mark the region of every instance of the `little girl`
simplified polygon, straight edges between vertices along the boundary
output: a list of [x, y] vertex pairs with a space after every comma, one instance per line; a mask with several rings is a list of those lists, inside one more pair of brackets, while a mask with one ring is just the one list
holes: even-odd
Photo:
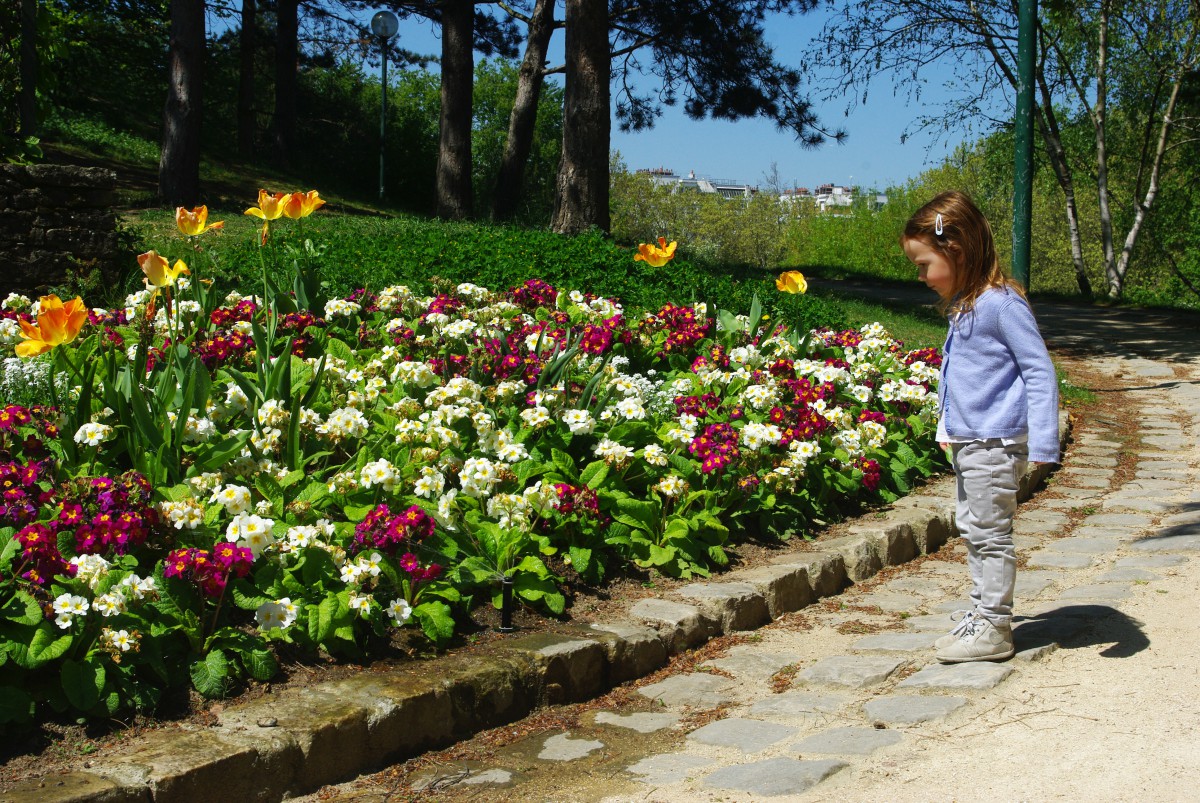
[[951, 453], [957, 482], [956, 526], [967, 544], [972, 608], [960, 612], [956, 628], [935, 642], [937, 660], [947, 663], [1006, 659], [1015, 653], [1011, 624], [1016, 564], [1012, 527], [1019, 483], [1028, 463], [1058, 463], [1058, 402], [1055, 372], [1024, 292], [1000, 270], [990, 224], [968, 196], [958, 192], [945, 192], [918, 210], [907, 223], [900, 241], [907, 257], [917, 266], [920, 280], [940, 295], [939, 308], [948, 315], [949, 329], [943, 352], [939, 398], [938, 442]]

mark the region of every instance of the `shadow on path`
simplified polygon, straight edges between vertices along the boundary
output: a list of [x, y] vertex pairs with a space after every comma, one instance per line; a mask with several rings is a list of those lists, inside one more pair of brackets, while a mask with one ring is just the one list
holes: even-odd
[[1043, 647], [1057, 643], [1066, 648], [1077, 648], [1105, 644], [1111, 644], [1099, 654], [1108, 658], [1126, 658], [1144, 650], [1151, 644], [1139, 621], [1108, 605], [1096, 604], [1066, 605], [1035, 616], [1014, 616], [1014, 638], [1017, 650], [1021, 651]]

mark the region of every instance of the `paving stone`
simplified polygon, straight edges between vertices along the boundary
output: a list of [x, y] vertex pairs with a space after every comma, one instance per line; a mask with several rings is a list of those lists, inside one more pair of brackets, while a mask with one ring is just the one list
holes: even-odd
[[846, 704], [845, 696], [825, 694], [798, 690], [794, 690], [760, 699], [748, 708], [746, 712], [749, 717], [776, 717], [787, 718], [810, 715], [833, 713]]
[[941, 596], [944, 592], [943, 584], [934, 580], [916, 577], [907, 577], [889, 581], [883, 587], [889, 591], [911, 593], [926, 597], [933, 596]]
[[1146, 526], [1149, 522], [1145, 515], [1129, 513], [1098, 513], [1087, 518], [1086, 523], [1090, 525], [1107, 526], [1129, 528], [1136, 528]]
[[589, 754], [604, 747], [604, 743], [598, 740], [580, 739], [573, 739], [567, 734], [556, 734], [546, 739], [541, 750], [537, 757], [542, 760], [555, 761], [570, 761], [585, 757]]
[[801, 661], [800, 656], [792, 653], [782, 654], [759, 653], [751, 651], [758, 648], [739, 648], [737, 652], [722, 658], [704, 662], [697, 668], [702, 669], [711, 667], [727, 672], [744, 679], [766, 679], [785, 667], [795, 665]]
[[[906, 626], [914, 630], [925, 631], [938, 631], [947, 632], [958, 623], [949, 616], [953, 611], [970, 607], [969, 603], [964, 598], [958, 607], [943, 613], [909, 617], [905, 621]], [[965, 578], [966, 572], [965, 565], [962, 569]], [[946, 603], [947, 608], [953, 603]]]
[[1094, 562], [1094, 557], [1082, 554], [1062, 554], [1044, 551], [1040, 551], [1031, 555], [1027, 563], [1027, 567], [1036, 569], [1043, 568], [1076, 569], [1086, 568]]
[[655, 732], [672, 726], [679, 722], [680, 717], [674, 714], [664, 713], [639, 712], [623, 715], [608, 711], [601, 711], [596, 714], [594, 721], [598, 724], [609, 725], [633, 730], [643, 734]]
[[890, 593], [884, 589], [860, 596], [852, 604], [877, 607], [883, 611], [894, 613], [901, 613], [915, 611], [921, 609], [925, 603], [925, 599], [909, 593]]
[[1102, 574], [1093, 579], [1098, 583], [1131, 582], [1147, 582], [1162, 579], [1160, 575], [1154, 573], [1141, 568], [1127, 567], [1121, 567]]
[[1027, 519], [1014, 523], [1014, 536], [1035, 536], [1056, 535], [1062, 532], [1064, 528], [1064, 523], [1059, 521], [1031, 520]]
[[709, 583], [693, 583], [678, 589], [679, 595], [701, 607], [712, 618], [718, 621], [721, 632], [728, 633], [741, 630], [754, 630], [771, 620], [766, 599], [753, 584], [738, 582], [713, 582]]
[[1117, 561], [1115, 566], [1119, 568], [1163, 568], [1178, 565], [1187, 561], [1188, 557], [1181, 555], [1157, 554], [1141, 555], [1122, 558]]
[[872, 723], [882, 723], [889, 726], [908, 725], [942, 718], [967, 703], [966, 698], [954, 696], [901, 695], [877, 698], [866, 703], [864, 709], [867, 720]]
[[835, 656], [821, 660], [816, 664], [802, 671], [796, 679], [808, 683], [823, 683], [861, 688], [882, 682], [905, 663], [905, 659], [886, 656], [855, 655], [853, 656]]
[[652, 786], [664, 785], [681, 782], [698, 773], [699, 768], [710, 766], [712, 762], [709, 758], [679, 753], [649, 756], [626, 768], [626, 772], [636, 776], [636, 780]]
[[1119, 586], [1110, 583], [1079, 586], [1065, 590], [1060, 595], [1060, 599], [1069, 600], [1087, 599], [1092, 600], [1117, 601], [1125, 599], [1132, 595], [1128, 586]]
[[801, 755], [809, 754], [866, 755], [902, 741], [903, 737], [901, 733], [892, 730], [847, 726], [832, 729], [811, 735], [791, 748]]
[[706, 777], [703, 781], [705, 787], [731, 790], [766, 796], [796, 795], [805, 792], [847, 766], [846, 762], [833, 759], [803, 761], [787, 758], [773, 758], [749, 764], [741, 764], [720, 769]]
[[1109, 486], [1111, 479], [1107, 477], [1097, 477], [1073, 474], [1064, 478], [1060, 484], [1056, 483], [1054, 487], [1057, 490], [1062, 490], [1066, 488], [1098, 488], [1103, 489]]
[[455, 762], [454, 768], [442, 768], [416, 776], [411, 784], [414, 791], [425, 791], [434, 788], [441, 789], [465, 785], [504, 788], [514, 786], [523, 776], [503, 769], [485, 766], [479, 762], [469, 761]]
[[1048, 645], [1060, 644], [1074, 638], [1087, 624], [1081, 617], [1057, 615], [1052, 611], [1040, 618], [1028, 617], [1018, 617], [1013, 626], [1015, 647], [1019, 650], [1024, 651]]
[[927, 666], [898, 684], [898, 688], [920, 689], [925, 688], [936, 689], [946, 688], [955, 689], [987, 690], [993, 688], [1014, 672], [1010, 665], [986, 662], [978, 663], [946, 664], [936, 664]]
[[920, 632], [916, 633], [887, 633], [869, 636], [863, 638], [851, 645], [851, 649], [858, 651], [885, 651], [908, 652], [928, 649], [939, 636], [933, 632]]
[[1139, 552], [1187, 552], [1200, 551], [1200, 534], [1187, 533], [1186, 534], [1162, 536], [1158, 535], [1151, 536], [1134, 542], [1130, 545], [1130, 549]]
[[[1083, 488], [1055, 485], [1050, 490], [1056, 495], [1065, 497], [1069, 500], [1076, 500], [1069, 505], [1067, 505], [1072, 507], [1087, 501], [1100, 498], [1104, 495], [1102, 491], [1094, 488]], [[1041, 502], [1042, 506], [1060, 506], [1052, 503], [1063, 501], [1061, 500], [1048, 499]]]
[[1129, 496], [1115, 495], [1103, 501], [1103, 507], [1107, 509], [1123, 509], [1144, 511], [1148, 513], [1156, 513], [1169, 511], [1175, 507], [1175, 502], [1168, 500]]
[[[934, 610], [939, 614], [950, 614], [969, 609], [972, 604], [970, 600], [964, 597], [944, 601], [934, 606]], [[948, 618], [943, 620], [947, 623], [944, 630], [948, 630], [956, 624]], [[911, 617], [905, 621], [911, 623], [913, 619], [919, 617]], [[931, 627], [919, 629], [931, 631], [935, 629]], [[966, 570], [963, 566], [963, 573], [966, 574]]]
[[1095, 538], [1110, 541], [1114, 547], [1119, 543], [1135, 537], [1144, 528], [1138, 527], [1124, 527], [1111, 525], [1089, 524], [1085, 523], [1072, 529], [1070, 537], [1083, 538]]
[[668, 706], [687, 706], [695, 708], [712, 708], [731, 700], [731, 696], [725, 692], [733, 686], [733, 681], [719, 676], [696, 673], [671, 677], [638, 689], [639, 694]]
[[1030, 599], [1039, 595], [1048, 588], [1055, 584], [1059, 577], [1057, 573], [1041, 571], [1017, 571], [1014, 595], [1020, 599]]
[[[1111, 468], [1098, 468], [1087, 466], [1071, 466], [1069, 470], [1072, 475], [1103, 477], [1111, 478], [1115, 470]], [[1107, 455], [1109, 452], [1105, 452]]]
[[748, 753], [758, 752], [796, 734], [796, 728], [771, 722], [751, 719], [735, 718], [717, 720], [689, 733], [687, 739], [695, 742], [722, 747], [734, 747]]
[[1113, 551], [1114, 545], [1110, 539], [1092, 538], [1068, 537], [1046, 543], [1045, 549], [1055, 552], [1073, 554], [1082, 554], [1095, 555]]
[[470, 775], [457, 783], [464, 785], [486, 785], [503, 786], [510, 785], [513, 780], [513, 774], [509, 771], [497, 768], [493, 768], [476, 774]]

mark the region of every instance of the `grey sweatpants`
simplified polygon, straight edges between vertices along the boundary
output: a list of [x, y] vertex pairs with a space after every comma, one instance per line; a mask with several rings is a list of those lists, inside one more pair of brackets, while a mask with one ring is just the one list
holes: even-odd
[[1020, 479], [1026, 469], [1028, 449], [1025, 443], [1005, 445], [998, 439], [953, 444], [953, 461], [957, 482], [956, 522], [959, 534], [966, 540], [969, 572], [972, 584], [971, 602], [981, 615], [997, 625], [1011, 625], [1016, 567], [1015, 548], [1012, 535], [1012, 525], [1017, 505], [1017, 493]]

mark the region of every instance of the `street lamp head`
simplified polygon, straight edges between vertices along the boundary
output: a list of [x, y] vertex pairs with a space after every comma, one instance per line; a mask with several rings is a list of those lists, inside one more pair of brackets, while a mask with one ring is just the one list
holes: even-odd
[[394, 13], [387, 10], [381, 10], [373, 15], [371, 22], [371, 30], [378, 37], [387, 40], [395, 36], [398, 30], [398, 20]]

